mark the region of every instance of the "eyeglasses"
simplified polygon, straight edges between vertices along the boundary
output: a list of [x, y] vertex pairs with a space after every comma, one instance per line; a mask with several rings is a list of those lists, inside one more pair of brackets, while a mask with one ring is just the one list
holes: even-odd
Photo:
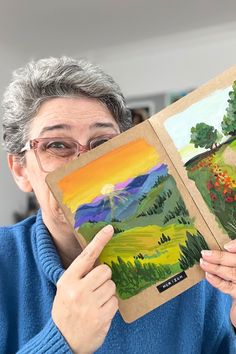
[[109, 135], [100, 136], [93, 139], [88, 142], [87, 145], [82, 145], [77, 141], [70, 138], [61, 138], [57, 137], [49, 138], [48, 137], [29, 140], [21, 150], [21, 153], [31, 150], [33, 150], [39, 165], [42, 171], [48, 173], [53, 171], [57, 168], [69, 161], [74, 159], [82, 153], [90, 150], [95, 148], [111, 139], [118, 134], [107, 134]]

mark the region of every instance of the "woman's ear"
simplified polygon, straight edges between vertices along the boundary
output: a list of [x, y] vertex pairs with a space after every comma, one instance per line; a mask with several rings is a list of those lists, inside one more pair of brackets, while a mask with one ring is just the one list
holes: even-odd
[[29, 181], [26, 167], [20, 160], [18, 156], [10, 154], [8, 154], [8, 164], [15, 181], [19, 188], [24, 192], [30, 192], [32, 191], [32, 187], [30, 181]]

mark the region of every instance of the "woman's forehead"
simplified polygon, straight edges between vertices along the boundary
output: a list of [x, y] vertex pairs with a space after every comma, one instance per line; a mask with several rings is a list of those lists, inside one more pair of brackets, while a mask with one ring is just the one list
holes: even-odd
[[43, 102], [40, 108], [35, 116], [31, 122], [30, 131], [33, 132], [37, 131], [38, 135], [41, 131], [53, 129], [54, 126], [60, 130], [64, 129], [65, 130], [73, 129], [79, 126], [89, 126], [99, 124], [110, 125], [114, 124], [114, 127], [118, 127], [112, 115], [106, 106], [97, 100], [88, 98], [81, 97], [79, 98], [56, 98]]
[[79, 114], [82, 116], [88, 116], [92, 113], [93, 114], [99, 113], [111, 114], [106, 105], [98, 100], [93, 98], [83, 97], [74, 98], [64, 97], [53, 98], [43, 102], [40, 107], [35, 117], [41, 117], [39, 116], [48, 117], [53, 117], [51, 116], [58, 117], [56, 116], [63, 117], [76, 116]]

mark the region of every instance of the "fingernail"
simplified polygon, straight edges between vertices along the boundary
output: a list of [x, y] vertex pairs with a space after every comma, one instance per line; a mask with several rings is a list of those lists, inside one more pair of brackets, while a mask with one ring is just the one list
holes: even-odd
[[224, 245], [224, 247], [225, 249], [230, 251], [231, 250], [235, 250], [236, 252], [236, 245], [235, 241], [231, 241], [227, 243]]
[[114, 231], [113, 226], [109, 224], [110, 225], [106, 225], [103, 229], [103, 231], [107, 232], [108, 233], [112, 233], [110, 232]]
[[203, 256], [211, 256], [212, 255], [212, 251], [210, 250], [202, 250], [201, 253]]
[[207, 265], [208, 263], [201, 258], [200, 259], [200, 264], [203, 265]]

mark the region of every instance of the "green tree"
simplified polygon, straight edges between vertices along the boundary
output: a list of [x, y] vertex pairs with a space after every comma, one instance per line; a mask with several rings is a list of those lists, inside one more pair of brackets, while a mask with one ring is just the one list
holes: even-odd
[[228, 106], [226, 109], [226, 113], [223, 118], [223, 120], [221, 123], [222, 132], [227, 136], [228, 135], [235, 136], [236, 134], [236, 81], [235, 81], [232, 87], [233, 89], [234, 90], [229, 92]]
[[195, 264], [199, 262], [201, 257], [201, 250], [208, 249], [210, 249], [209, 248], [204, 238], [198, 230], [196, 234], [191, 234], [190, 232], [186, 231], [186, 238], [185, 245], [180, 244], [179, 246], [180, 250], [180, 256], [179, 260], [180, 266], [183, 270], [185, 270], [191, 267]]
[[206, 149], [210, 149], [212, 150], [214, 146], [217, 147], [217, 143], [219, 140], [219, 136], [220, 138], [219, 132], [214, 127], [202, 122], [203, 123], [197, 123], [196, 126], [191, 128], [191, 138], [190, 143], [194, 144], [195, 148], [201, 147]]

